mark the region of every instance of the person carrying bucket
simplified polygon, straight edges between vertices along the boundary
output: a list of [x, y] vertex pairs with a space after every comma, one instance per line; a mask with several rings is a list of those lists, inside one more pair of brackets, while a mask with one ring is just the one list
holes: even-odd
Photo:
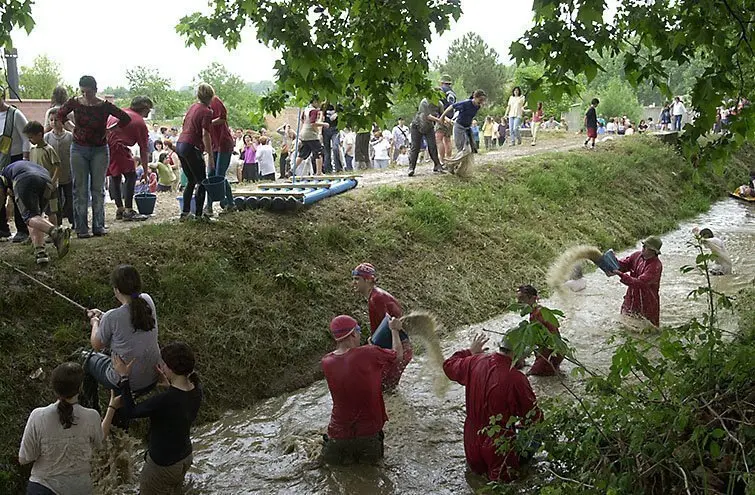
[[360, 346], [361, 329], [356, 320], [348, 315], [339, 315], [330, 322], [330, 332], [336, 343], [336, 349], [324, 357], [321, 362], [333, 403], [331, 417], [323, 445], [323, 460], [327, 463], [334, 464], [375, 462], [382, 458], [384, 453], [384, 442], [383, 426], [388, 419], [383, 398], [382, 385], [384, 373], [402, 359], [403, 349], [399, 331], [401, 326], [399, 318], [390, 318], [391, 349], [385, 349], [375, 345]]
[[[376, 285], [377, 274], [373, 265], [369, 263], [361, 263], [352, 270], [353, 289], [367, 299], [369, 313], [371, 342], [383, 348], [391, 348], [390, 341], [387, 337], [390, 318], [402, 318], [403, 311], [398, 300], [389, 293]], [[403, 347], [403, 357], [392, 366], [385, 369], [383, 375], [383, 390], [392, 392], [398, 385], [401, 377], [406, 367], [412, 359], [413, 355], [412, 345], [407, 334], [403, 330], [400, 334]]]
[[634, 315], [638, 314], [646, 318], [655, 326], [659, 326], [660, 303], [659, 298], [659, 290], [662, 271], [662, 263], [658, 257], [661, 253], [662, 242], [659, 237], [650, 236], [642, 244], [642, 250], [636, 252], [625, 258], [618, 260], [619, 268], [612, 273], [619, 276], [621, 283], [628, 286], [621, 310], [622, 314]]
[[[519, 287], [516, 294], [517, 302], [524, 305], [529, 306], [531, 310], [529, 318], [531, 323], [537, 322], [543, 325], [550, 333], [559, 335], [559, 331], [558, 326], [545, 320], [538, 304], [538, 292], [536, 288], [528, 284]], [[563, 355], [555, 354], [552, 349], [542, 347], [537, 350], [535, 362], [527, 374], [537, 376], [552, 376], [558, 373], [560, 365], [564, 358]]]

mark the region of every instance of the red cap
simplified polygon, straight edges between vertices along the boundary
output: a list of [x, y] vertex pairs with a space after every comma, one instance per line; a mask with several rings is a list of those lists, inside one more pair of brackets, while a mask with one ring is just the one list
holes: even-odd
[[358, 322], [350, 316], [346, 315], [340, 315], [334, 318], [333, 318], [330, 324], [330, 330], [332, 335], [336, 341], [340, 341], [351, 335], [358, 326]]

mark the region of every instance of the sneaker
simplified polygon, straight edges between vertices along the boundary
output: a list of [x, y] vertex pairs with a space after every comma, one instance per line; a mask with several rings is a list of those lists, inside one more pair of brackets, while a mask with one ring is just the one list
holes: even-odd
[[17, 232], [13, 237], [12, 240], [13, 243], [25, 243], [29, 241], [29, 237], [28, 233]]
[[98, 237], [100, 237], [108, 235], [108, 230], [104, 228], [103, 229], [94, 231], [92, 232], [93, 236]]
[[50, 234], [51, 239], [52, 239], [58, 254], [58, 258], [63, 258], [68, 252], [70, 247], [71, 231], [69, 228], [55, 227]]
[[10, 231], [0, 231], [0, 242], [9, 242], [11, 239], [11, 235]]
[[80, 232], [76, 234], [77, 238], [82, 239], [88, 239], [93, 237], [93, 234], [87, 231], [88, 232]]
[[140, 214], [133, 210], [128, 210], [123, 212], [122, 217], [122, 221], [140, 221], [147, 220], [148, 216]]
[[118, 220], [123, 220], [124, 218], [124, 211], [122, 210], [117, 210], [116, 213], [115, 218], [116, 222]]
[[44, 248], [42, 248], [37, 250], [35, 257], [36, 257], [36, 264], [41, 265], [49, 263], [49, 258]]
[[439, 168], [434, 168], [433, 171], [434, 173], [443, 174], [448, 173], [443, 168], [437, 169]]
[[179, 219], [180, 222], [185, 222], [189, 220], [191, 220], [195, 218], [195, 214], [188, 212], [181, 212]]
[[212, 223], [217, 221], [216, 219], [210, 216], [206, 215], [200, 215], [202, 216], [197, 216], [193, 219], [198, 223]]
[[410, 177], [413, 177], [415, 175], [415, 171], [414, 169], [410, 169], [408, 173], [409, 178]]

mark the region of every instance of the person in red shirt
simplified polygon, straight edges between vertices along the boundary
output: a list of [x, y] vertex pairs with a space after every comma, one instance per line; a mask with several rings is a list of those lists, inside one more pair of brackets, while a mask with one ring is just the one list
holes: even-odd
[[[139, 145], [141, 164], [149, 164], [149, 131], [143, 119], [149, 115], [154, 103], [146, 96], [138, 96], [133, 99], [129, 108], [122, 110], [130, 117], [130, 121], [127, 125], [120, 127], [118, 118], [111, 115], [108, 119], [107, 126], [108, 131], [107, 137], [110, 159], [107, 174], [110, 178], [110, 194], [117, 206], [116, 219], [125, 221], [140, 220], [147, 218], [136, 213], [133, 209], [133, 199], [136, 180], [136, 165], [130, 149], [135, 144]], [[125, 192], [123, 195], [121, 188], [125, 178]]]
[[330, 322], [330, 331], [336, 342], [336, 349], [322, 359], [321, 363], [331, 396], [333, 404], [327, 435], [324, 435], [323, 458], [326, 463], [341, 464], [353, 462], [375, 462], [383, 457], [383, 427], [388, 418], [385, 408], [381, 385], [383, 371], [402, 358], [403, 350], [399, 332], [401, 327], [400, 320], [391, 318], [390, 327], [392, 339], [392, 349], [386, 349], [373, 345], [360, 346], [361, 329], [355, 319], [346, 315], [339, 315]]
[[651, 236], [642, 243], [643, 249], [619, 261], [619, 269], [613, 272], [619, 276], [621, 282], [628, 287], [621, 310], [622, 314], [634, 315], [638, 314], [646, 318], [655, 326], [659, 326], [660, 303], [659, 296], [659, 290], [662, 271], [662, 263], [658, 257], [661, 253], [662, 242], [660, 238]]
[[[227, 109], [221, 99], [216, 94], [211, 100], [209, 106], [213, 113], [213, 117], [210, 132], [212, 144], [213, 158], [215, 165], [214, 170], [211, 170], [208, 176], [214, 176], [225, 177], [230, 164], [231, 157], [235, 146], [235, 141], [231, 133], [228, 123]], [[221, 201], [221, 207], [227, 211], [231, 211], [235, 209], [232, 192], [230, 185], [226, 180], [226, 196], [225, 201]], [[212, 203], [208, 201], [206, 209], [207, 214], [212, 215]]]
[[[523, 458], [512, 448], [502, 455], [496, 452], [495, 440], [500, 437], [515, 438], [517, 430], [542, 420], [542, 413], [538, 407], [535, 395], [526, 376], [513, 366], [511, 347], [504, 336], [496, 353], [484, 353], [483, 349], [488, 340], [484, 335], [479, 334], [474, 337], [469, 349], [458, 351], [445, 361], [443, 367], [447, 377], [465, 387], [466, 403], [466, 416], [464, 428], [464, 447], [467, 463], [470, 470], [491, 480], [510, 481], [516, 477], [516, 472]], [[500, 414], [502, 430], [499, 437], [493, 438], [480, 430], [490, 425], [490, 418]], [[517, 425], [506, 427], [512, 415], [523, 419]]]
[[[206, 193], [205, 187], [201, 183], [206, 177], [206, 169], [214, 170], [215, 164], [210, 154], [212, 148], [212, 144], [210, 131], [212, 123], [213, 113], [209, 106], [214, 96], [214, 89], [208, 84], [202, 83], [198, 86], [197, 93], [198, 102], [191, 105], [184, 118], [182, 131], [178, 138], [176, 150], [180, 160], [182, 169], [187, 178], [187, 182], [183, 195], [183, 210], [181, 214], [181, 221], [191, 218], [191, 200], [196, 185], [197, 187], [195, 202], [196, 217], [200, 219], [207, 218], [202, 216]], [[203, 156], [206, 151], [206, 160]]]
[[[532, 307], [529, 318], [530, 322], [538, 322], [545, 326], [550, 333], [560, 335], [558, 326], [546, 321], [542, 316], [540, 307], [537, 302], [538, 300], [538, 293], [536, 288], [531, 285], [523, 285], [518, 288], [516, 295], [518, 303]], [[533, 365], [528, 372], [527, 375], [544, 376], [552, 376], [558, 373], [560, 365], [565, 356], [554, 353], [553, 350], [545, 347], [540, 347], [536, 353], [536, 359]]]
[[[373, 265], [369, 263], [361, 263], [352, 272], [353, 288], [368, 300], [368, 305], [370, 324], [370, 334], [372, 338], [381, 326], [387, 325], [387, 318], [399, 318], [403, 316], [403, 311], [398, 300], [386, 291], [376, 286], [377, 273]], [[412, 359], [413, 355], [412, 345], [407, 334], [403, 330], [400, 334], [403, 346], [403, 359], [399, 359], [394, 365], [386, 369], [383, 376], [383, 390], [392, 392], [398, 385], [401, 377], [406, 367]]]

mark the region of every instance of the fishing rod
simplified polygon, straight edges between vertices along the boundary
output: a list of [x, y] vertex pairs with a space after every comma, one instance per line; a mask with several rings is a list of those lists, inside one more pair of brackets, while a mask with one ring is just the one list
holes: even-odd
[[89, 308], [87, 308], [73, 300], [69, 298], [55, 289], [49, 286], [37, 279], [26, 273], [18, 268], [3, 260], [2, 263], [8, 267], [29, 279], [48, 290], [53, 294], [61, 298], [74, 306], [82, 311], [87, 312]]

